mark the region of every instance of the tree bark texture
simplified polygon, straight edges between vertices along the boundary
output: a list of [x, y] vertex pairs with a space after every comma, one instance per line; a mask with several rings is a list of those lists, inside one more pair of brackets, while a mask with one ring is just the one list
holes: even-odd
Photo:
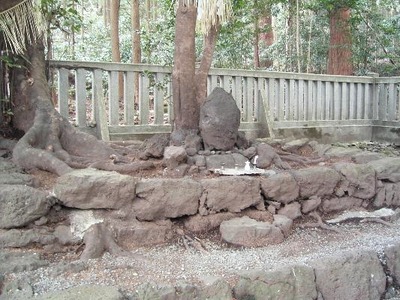
[[[140, 9], [139, 0], [132, 0], [132, 4], [131, 9], [132, 15], [131, 19], [132, 23], [132, 63], [141, 63], [141, 42], [140, 29], [141, 31], [140, 24]], [[139, 74], [135, 73], [134, 78], [134, 103], [139, 103]]]
[[331, 12], [330, 17], [330, 43], [328, 56], [328, 60], [327, 73], [334, 75], [353, 75], [352, 54], [352, 43], [351, 39], [350, 16], [350, 9], [346, 8], [341, 8]]
[[196, 82], [196, 95], [197, 103], [199, 107], [203, 104], [207, 97], [207, 79], [209, 71], [211, 67], [213, 56], [214, 51], [217, 39], [220, 26], [218, 22], [216, 24], [210, 27], [208, 31], [204, 37], [204, 46], [202, 58], [200, 64], [200, 66], [196, 72], [195, 80]]
[[[119, 31], [119, 16], [120, 0], [112, 0], [111, 2], [110, 13], [110, 24], [111, 32], [110, 30], [111, 43], [112, 61], [115, 62], [121, 62], [120, 48]], [[119, 98], [121, 99], [123, 96], [124, 86], [123, 79], [123, 75], [121, 72], [119, 75], [118, 85], [119, 87]]]
[[197, 12], [197, 7], [194, 5], [186, 5], [180, 0], [176, 15], [175, 45], [174, 56], [174, 65], [172, 75], [172, 84], [174, 104], [174, 126], [172, 136], [173, 143], [177, 144], [183, 142], [184, 136], [188, 133], [197, 133], [199, 125], [200, 108], [196, 100], [195, 73], [195, 31]]
[[[262, 43], [264, 47], [270, 47], [274, 42], [274, 34], [272, 24], [272, 19], [271, 12], [270, 8], [268, 9], [267, 9], [265, 13], [260, 19], [260, 25], [259, 25], [262, 30], [262, 31], [259, 35], [259, 40], [263, 42]], [[260, 66], [265, 68], [269, 68], [273, 65], [273, 61], [267, 58], [260, 61]]]

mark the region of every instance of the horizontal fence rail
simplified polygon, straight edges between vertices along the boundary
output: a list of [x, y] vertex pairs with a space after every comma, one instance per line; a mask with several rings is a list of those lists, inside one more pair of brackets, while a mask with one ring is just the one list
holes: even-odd
[[[241, 112], [241, 130], [258, 131], [266, 122], [270, 130], [315, 126], [356, 125], [396, 123], [400, 121], [400, 77], [389, 78], [323, 75], [243, 70], [211, 69], [208, 78], [208, 93], [218, 86], [223, 88], [233, 96]], [[173, 118], [171, 73], [172, 67], [137, 64], [131, 64], [92, 62], [50, 61], [50, 65], [53, 75], [54, 99], [61, 115], [68, 117], [79, 127], [97, 126], [103, 139], [122, 139], [133, 134], [157, 133], [170, 132]]]

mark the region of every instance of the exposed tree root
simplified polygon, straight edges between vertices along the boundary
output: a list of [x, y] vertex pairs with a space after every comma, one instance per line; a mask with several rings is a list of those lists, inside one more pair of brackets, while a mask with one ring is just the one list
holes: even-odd
[[191, 251], [189, 250], [193, 249], [201, 253], [208, 253], [208, 252], [205, 246], [200, 239], [196, 237], [192, 237], [184, 233], [184, 231], [178, 228], [177, 233], [181, 236], [181, 240], [186, 250]]
[[360, 223], [373, 222], [377, 223], [382, 224], [389, 227], [393, 227], [393, 224], [384, 220], [383, 220], [379, 218], [365, 218], [360, 221]]
[[310, 216], [317, 220], [315, 221], [317, 222], [303, 224], [299, 227], [306, 228], [318, 228], [326, 230], [334, 231], [334, 232], [339, 233], [341, 232], [339, 229], [332, 227], [324, 223], [322, 219], [319, 214], [315, 211], [308, 213], [308, 216]]
[[84, 237], [85, 248], [80, 257], [81, 260], [84, 260], [103, 257], [104, 252], [108, 252], [112, 255], [119, 256], [126, 256], [130, 253], [121, 248], [115, 241], [112, 234], [109, 230], [104, 223], [98, 223], [91, 226], [85, 234]]
[[13, 151], [13, 159], [16, 164], [25, 169], [42, 169], [60, 175], [70, 172], [75, 168], [85, 168], [90, 166], [106, 170], [112, 170], [126, 172], [132, 172], [153, 167], [148, 163], [144, 164], [138, 163], [131, 164], [131, 161], [119, 153], [128, 154], [133, 151], [127, 148], [123, 151], [120, 147], [112, 147], [107, 143], [97, 139], [92, 135], [81, 132], [71, 125], [68, 120], [60, 115], [55, 109], [51, 101], [49, 88], [45, 74], [44, 48], [42, 44], [29, 45], [27, 57], [31, 58], [28, 67], [29, 71], [23, 68], [15, 70], [13, 78], [15, 92], [13, 99], [15, 105], [13, 122], [16, 128], [26, 133], [16, 144]]
[[305, 167], [306, 167], [311, 164], [315, 164], [326, 161], [328, 159], [327, 157], [311, 158], [304, 157], [293, 153], [287, 152], [281, 150], [278, 150], [275, 152], [279, 155], [282, 160], [287, 161], [291, 161], [299, 164]]

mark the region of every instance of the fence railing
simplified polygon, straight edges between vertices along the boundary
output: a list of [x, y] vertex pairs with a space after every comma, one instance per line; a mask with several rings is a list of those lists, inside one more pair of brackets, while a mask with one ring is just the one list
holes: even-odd
[[[242, 70], [211, 69], [208, 78], [208, 93], [218, 85], [232, 94], [241, 112], [241, 129], [247, 131], [259, 131], [268, 127], [270, 131], [285, 128], [296, 128], [317, 126], [364, 125], [382, 124], [400, 121], [400, 77], [389, 78], [321, 75]], [[87, 62], [51, 61], [50, 65], [54, 74], [55, 101], [61, 114], [70, 118], [77, 126], [82, 128], [96, 124], [102, 139], [127, 139], [134, 135], [170, 132], [173, 118], [171, 75], [172, 68], [154, 65]], [[123, 89], [119, 88], [119, 83], [122, 79]]]

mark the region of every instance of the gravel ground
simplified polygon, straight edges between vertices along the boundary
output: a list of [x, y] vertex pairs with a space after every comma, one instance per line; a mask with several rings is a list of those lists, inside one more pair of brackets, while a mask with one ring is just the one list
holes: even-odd
[[361, 250], [373, 250], [381, 253], [386, 247], [400, 243], [400, 221], [396, 220], [391, 226], [370, 222], [363, 223], [356, 221], [349, 221], [335, 226], [341, 233], [313, 228], [296, 228], [290, 237], [281, 244], [258, 248], [247, 249], [230, 247], [219, 242], [204, 240], [208, 253], [200, 253], [195, 251], [187, 250], [178, 243], [154, 247], [145, 247], [132, 250], [129, 257], [113, 257], [107, 254], [102, 259], [90, 260], [86, 262], [73, 261], [75, 254], [60, 255], [52, 257], [52, 263], [49, 267], [27, 272], [9, 275], [9, 279], [24, 279], [29, 281], [33, 287], [35, 295], [79, 285], [92, 283], [119, 286], [127, 295], [133, 294], [137, 286], [146, 282], [155, 282], [159, 284], [178, 284], [184, 282], [201, 284], [202, 280], [214, 275], [223, 278], [233, 286], [237, 280], [240, 273], [244, 271], [259, 269], [268, 270], [291, 264], [307, 264], [311, 261], [346, 251]]

